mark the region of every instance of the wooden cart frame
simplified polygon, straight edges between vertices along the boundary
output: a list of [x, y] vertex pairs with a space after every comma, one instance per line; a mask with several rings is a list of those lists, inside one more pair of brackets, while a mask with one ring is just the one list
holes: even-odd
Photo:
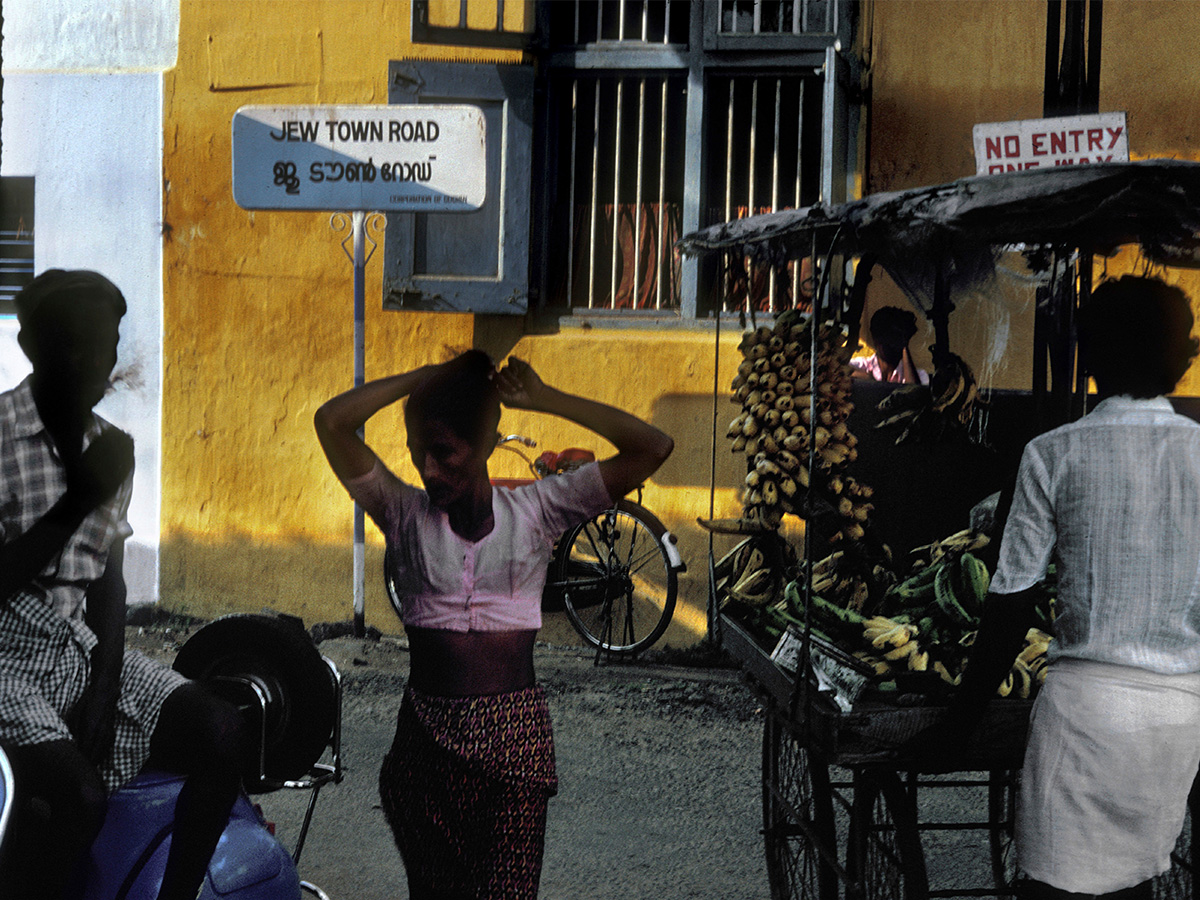
[[[855, 333], [872, 267], [879, 263], [935, 325], [935, 351], [949, 352], [948, 325], [952, 292], [984, 281], [992, 270], [996, 248], [1020, 244], [1044, 247], [1051, 257], [1052, 282], [1040, 292], [1035, 325], [1034, 398], [1040, 431], [1077, 417], [1083, 413], [1087, 387], [1074, 365], [1073, 317], [1090, 290], [1092, 253], [1138, 242], [1148, 260], [1166, 266], [1200, 267], [1200, 164], [1170, 160], [1057, 168], [962, 179], [956, 182], [869, 197], [837, 206], [775, 212], [717, 225], [685, 237], [679, 244], [688, 253], [734, 251], [771, 260], [827, 255], [812, 305], [818, 321], [834, 255], [860, 258], [844, 315]], [[979, 827], [987, 831], [994, 883], [987, 888], [942, 891], [929, 886], [920, 833], [943, 826], [918, 821], [916, 795], [923, 785], [921, 760], [899, 758], [900, 742], [938, 719], [942, 706], [857, 703], [846, 713], [810, 685], [809, 677], [791, 678], [736, 621], [718, 612], [710, 544], [710, 630], [737, 661], [764, 704], [763, 783], [764, 838], [773, 900], [836, 900], [843, 884], [848, 900], [1009, 894], [1016, 868], [1010, 853], [1015, 772], [1021, 765], [1030, 701], [995, 701], [962, 761], [961, 772], [987, 772], [981, 781], [938, 782], [957, 787], [982, 785], [987, 791], [986, 821], [949, 827]], [[1191, 819], [1181, 835], [1173, 870], [1159, 881], [1158, 894], [1171, 899], [1192, 896]], [[1193, 789], [1190, 808], [1200, 810], [1200, 789]], [[814, 558], [807, 527], [805, 558]], [[811, 600], [811, 580], [806, 579], [805, 601]], [[810, 355], [818, 355], [815, 327]]]
[[[920, 760], [899, 757], [902, 742], [938, 719], [942, 706], [908, 706], [868, 699], [846, 713], [813, 685], [806, 688], [772, 660], [770, 654], [730, 616], [721, 617], [723, 647], [740, 663], [747, 681], [764, 705], [764, 734], [762, 755], [763, 829], [768, 879], [773, 900], [837, 900], [843, 888], [849, 900], [922, 900], [929, 897], [1010, 895], [1016, 869], [1011, 850], [1016, 771], [1020, 766], [1031, 701], [1006, 700], [995, 703], [962, 760], [961, 772], [977, 773], [974, 778], [924, 779]], [[921, 838], [923, 831], [986, 831], [992, 881], [984, 886], [943, 888], [930, 884]], [[917, 792], [935, 788], [974, 788], [986, 794], [986, 820], [928, 822], [917, 818]]]

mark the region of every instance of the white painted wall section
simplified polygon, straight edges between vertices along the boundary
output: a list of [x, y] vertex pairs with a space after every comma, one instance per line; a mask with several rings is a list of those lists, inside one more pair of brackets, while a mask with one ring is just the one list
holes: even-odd
[[[98, 411], [134, 435], [137, 449], [133, 505], [129, 516], [134, 532], [125, 551], [130, 603], [157, 601], [161, 485], [162, 254], [161, 250], [163, 69], [175, 64], [178, 30], [178, 0], [5, 0], [3, 125], [0, 175], [35, 177], [35, 268], [93, 268], [111, 278], [124, 293], [130, 309], [122, 324], [116, 387]], [[0, 316], [0, 389], [12, 388], [29, 370], [16, 341], [16, 319]]]

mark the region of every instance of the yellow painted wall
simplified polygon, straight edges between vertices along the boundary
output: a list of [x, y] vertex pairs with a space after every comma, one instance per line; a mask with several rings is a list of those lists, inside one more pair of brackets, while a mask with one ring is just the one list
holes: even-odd
[[[868, 0], [865, 39], [872, 49], [869, 192], [895, 190], [954, 180], [975, 173], [971, 131], [974, 123], [1042, 118], [1045, 53], [1046, 3], [1039, 0]], [[1200, 158], [1200, 71], [1193, 45], [1200, 14], [1197, 0], [1158, 2], [1120, 0], [1104, 3], [1100, 111], [1126, 111], [1131, 157]], [[1015, 278], [1001, 278], [990, 295], [963, 298], [951, 320], [951, 343], [991, 387], [1028, 389], [1032, 370], [1032, 309], [1030, 293]], [[872, 286], [866, 318], [879, 306], [907, 302], [885, 276]], [[1200, 298], [1200, 275], [1173, 270], [1165, 276]], [[1133, 254], [1126, 254], [1108, 264], [1108, 274], [1119, 274], [1138, 264]], [[1194, 367], [1180, 387], [1181, 393], [1200, 394], [1200, 368]], [[927, 365], [931, 328], [913, 341], [919, 361]], [[1019, 260], [1007, 260], [1006, 268], [1019, 268]]]
[[[162, 601], [165, 607], [206, 615], [271, 607], [312, 621], [344, 621], [351, 617], [351, 502], [329, 472], [313, 436], [311, 418], [319, 403], [352, 383], [352, 270], [341, 243], [349, 234], [333, 230], [327, 213], [242, 211], [231, 196], [230, 123], [235, 110], [247, 104], [386, 104], [388, 60], [419, 57], [514, 61], [512, 52], [444, 51], [409, 46], [409, 3], [378, 0], [292, 0], [276, 3], [182, 0], [179, 64], [166, 75], [164, 383]], [[688, 645], [704, 632], [706, 537], [694, 520], [709, 514], [710, 436], [715, 341], [711, 332], [575, 329], [552, 335], [523, 336], [523, 319], [381, 310], [382, 247], [366, 269], [366, 371], [368, 379], [441, 359], [472, 346], [524, 355], [549, 382], [621, 405], [662, 425], [678, 439], [676, 454], [646, 491], [646, 504], [682, 534], [681, 547], [691, 567], [669, 642]], [[368, 522], [367, 622], [389, 632], [398, 629], [379, 578], [383, 548], [376, 528]], [[604, 453], [603, 442], [553, 421], [535, 421], [509, 413], [501, 427], [534, 435], [546, 448], [582, 444]], [[369, 437], [400, 471], [411, 477], [397, 418], [385, 413], [369, 425]], [[736, 503], [731, 457], [722, 446], [723, 483], [718, 514], [730, 514]], [[721, 384], [728, 385], [737, 362], [731, 334], [723, 355]], [[569, 627], [556, 620], [546, 625], [549, 640], [573, 640]], [[521, 474], [507, 458], [497, 457], [497, 474]], [[733, 407], [721, 406], [722, 429]]]
[[[387, 103], [387, 62], [414, 57], [512, 61], [513, 54], [409, 46], [409, 3], [396, 0], [293, 0], [283, 3], [182, 0], [179, 64], [165, 76], [164, 223], [165, 254], [162, 602], [166, 607], [205, 615], [270, 607], [317, 621], [347, 620], [351, 613], [351, 504], [324, 464], [312, 433], [311, 414], [324, 399], [349, 386], [353, 375], [351, 266], [327, 214], [241, 211], [231, 197], [230, 123], [235, 110], [247, 104]], [[708, 536], [694, 522], [709, 515], [715, 343], [711, 330], [565, 327], [555, 334], [525, 334], [523, 319], [381, 310], [382, 248], [367, 267], [366, 371], [371, 378], [437, 360], [472, 346], [526, 356], [551, 383], [630, 408], [675, 435], [677, 452], [648, 487], [645, 502], [675, 531], [690, 569], [682, 582], [683, 605], [667, 641], [687, 645], [703, 634]], [[1045, 4], [1036, 0], [873, 0], [867, 4], [872, 82], [867, 190], [878, 191], [942, 182], [973, 173], [971, 126], [977, 122], [1036, 117], [1041, 114]], [[1200, 133], [1200, 66], [1189, 52], [1200, 3], [1144, 3], [1106, 3], [1102, 110], [1126, 109], [1135, 155], [1194, 156], [1193, 137]], [[952, 341], [990, 387], [1026, 387], [1029, 380], [1029, 302], [1019, 282], [1006, 282], [1010, 296], [966, 298], [952, 321]], [[722, 433], [734, 407], [719, 399], [715, 515], [735, 514], [738, 476]], [[582, 443], [604, 453], [605, 447], [561, 423], [506, 412], [503, 429], [531, 434], [548, 448]], [[367, 622], [391, 633], [398, 629], [380, 584], [382, 542], [368, 524]], [[396, 416], [384, 413], [369, 425], [369, 436], [399, 471], [411, 477]], [[736, 334], [725, 332], [717, 381], [723, 393], [737, 364]], [[869, 310], [901, 299], [882, 277], [871, 287]], [[550, 620], [545, 636], [554, 642], [573, 638], [564, 622]], [[498, 456], [495, 474], [520, 474], [516, 460]], [[434, 15], [453, 15], [454, 4], [435, 4]], [[1193, 374], [1184, 388], [1200, 394], [1200, 378]], [[914, 341], [920, 361], [930, 334]], [[1195, 276], [1179, 278], [1196, 294]], [[718, 555], [732, 543], [719, 537]]]

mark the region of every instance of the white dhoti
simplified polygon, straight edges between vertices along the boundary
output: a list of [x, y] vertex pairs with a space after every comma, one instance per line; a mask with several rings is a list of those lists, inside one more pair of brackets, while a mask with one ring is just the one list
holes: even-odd
[[1034, 706], [1017, 807], [1016, 844], [1020, 869], [1027, 876], [1065, 891], [1089, 894], [1105, 893], [1134, 886], [1169, 869], [1171, 851], [1183, 825], [1188, 795], [1200, 764], [1200, 674], [1162, 675], [1137, 668], [1063, 658], [1054, 663]]

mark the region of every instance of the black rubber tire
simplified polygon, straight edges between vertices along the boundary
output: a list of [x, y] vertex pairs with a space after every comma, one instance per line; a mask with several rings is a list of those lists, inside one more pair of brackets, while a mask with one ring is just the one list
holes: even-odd
[[846, 861], [846, 868], [851, 880], [846, 896], [852, 900], [927, 900], [929, 892], [928, 878], [917, 828], [916, 814], [897, 772], [884, 770], [856, 771]]
[[[337, 679], [303, 626], [296, 620], [265, 615], [237, 614], [216, 619], [196, 632], [178, 652], [173, 667], [188, 678], [204, 683], [223, 677], [251, 679], [266, 691], [268, 697], [265, 734], [265, 773], [271, 780], [292, 780], [307, 775], [329, 744], [339, 716]], [[248, 778], [247, 789], [256, 787]]]
[[768, 880], [772, 900], [838, 900], [839, 877], [827, 860], [837, 856], [836, 829], [828, 766], [811, 754], [781, 721], [777, 711], [768, 711], [764, 727], [762, 767], [762, 798], [764, 843]]
[[662, 542], [667, 529], [647, 508], [623, 499], [615, 507], [568, 531], [559, 541], [550, 568], [551, 578], [546, 591], [556, 598], [560, 597], [569, 620], [586, 642], [601, 651], [620, 656], [633, 656], [654, 644], [663, 635], [672, 618], [676, 602], [678, 577]]

